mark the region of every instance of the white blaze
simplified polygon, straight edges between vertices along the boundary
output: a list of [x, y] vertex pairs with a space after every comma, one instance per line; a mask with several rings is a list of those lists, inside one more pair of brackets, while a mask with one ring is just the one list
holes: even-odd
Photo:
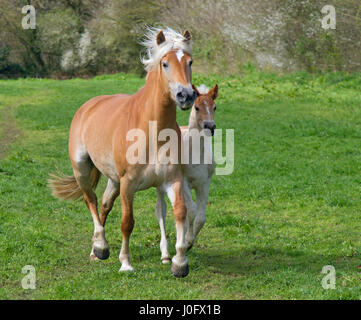
[[183, 50], [179, 49], [176, 53], [176, 55], [178, 59], [179, 63], [184, 55]]

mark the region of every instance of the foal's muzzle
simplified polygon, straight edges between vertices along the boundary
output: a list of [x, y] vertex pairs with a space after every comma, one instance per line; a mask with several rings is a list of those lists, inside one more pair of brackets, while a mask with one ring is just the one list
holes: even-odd
[[190, 88], [179, 86], [179, 87], [175, 95], [176, 101], [178, 105], [182, 110], [186, 110], [192, 107], [193, 104], [196, 98], [196, 92], [191, 88]]
[[205, 131], [207, 135], [207, 132], [210, 132], [213, 137], [214, 133], [214, 132], [216, 128], [216, 123], [215, 125], [214, 121], [203, 121], [203, 128]]

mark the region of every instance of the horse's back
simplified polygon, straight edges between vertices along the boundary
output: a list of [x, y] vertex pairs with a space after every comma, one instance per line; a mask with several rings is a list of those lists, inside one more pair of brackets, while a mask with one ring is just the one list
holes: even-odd
[[130, 111], [126, 110], [131, 95], [117, 94], [115, 95], [104, 95], [95, 97], [84, 103], [75, 114], [71, 125], [69, 137], [69, 153], [71, 159], [77, 161], [77, 159], [85, 158], [89, 156], [101, 172], [109, 177], [116, 179], [116, 169], [113, 157], [113, 136], [119, 124], [124, 124], [127, 120], [126, 118]]
[[[131, 96], [124, 94], [117, 94], [113, 95], [104, 95], [95, 97], [91, 99], [86, 102], [79, 108], [74, 117], [73, 121], [81, 117], [89, 117], [95, 113], [101, 113], [110, 109], [113, 111], [124, 108], [124, 107]], [[87, 119], [82, 119], [85, 120]]]

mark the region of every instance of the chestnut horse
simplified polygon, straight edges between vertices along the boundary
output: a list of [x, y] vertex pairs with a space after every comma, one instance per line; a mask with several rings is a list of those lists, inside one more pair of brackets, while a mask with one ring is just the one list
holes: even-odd
[[[133, 198], [137, 191], [155, 187], [166, 186], [167, 192], [172, 193], [177, 236], [176, 245], [176, 254], [173, 258], [171, 270], [176, 277], [185, 277], [189, 272], [185, 238], [187, 223], [187, 213], [183, 195], [183, 179], [181, 163], [181, 133], [176, 121], [176, 106], [183, 110], [189, 109], [197, 96], [191, 85], [192, 50], [190, 33], [186, 31], [182, 35], [168, 28], [164, 30], [149, 29], [143, 43], [148, 50], [148, 57], [142, 61], [148, 71], [145, 86], [133, 95], [117, 94], [92, 98], [80, 107], [72, 120], [69, 137], [69, 153], [74, 175], [60, 177], [54, 176], [49, 182], [54, 196], [61, 199], [76, 199], [82, 196], [92, 216], [94, 224], [94, 233], [92, 241], [91, 259], [107, 259], [109, 255], [109, 247], [105, 237], [104, 228], [107, 216], [119, 194], [121, 198], [122, 212], [121, 228], [122, 234], [122, 245], [119, 257], [121, 264], [120, 271], [134, 270], [130, 264], [129, 239], [134, 226], [133, 209]], [[133, 129], [141, 129], [147, 135], [145, 157], [148, 161], [151, 153], [148, 142], [150, 121], [157, 121], [157, 134], [164, 129], [174, 130], [178, 138], [179, 164], [165, 164], [160, 159], [154, 164], [129, 163], [126, 156], [128, 147], [132, 144], [126, 137], [128, 132]], [[109, 178], [102, 200], [99, 217], [97, 206], [97, 198], [94, 190], [101, 174]], [[158, 151], [165, 142], [155, 141]]]

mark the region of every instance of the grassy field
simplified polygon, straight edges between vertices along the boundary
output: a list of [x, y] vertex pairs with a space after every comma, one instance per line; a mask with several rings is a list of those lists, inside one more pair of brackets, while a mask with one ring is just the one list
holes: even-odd
[[[120, 266], [118, 258], [121, 243], [119, 199], [108, 219], [106, 229], [111, 255], [107, 261], [89, 262], [93, 226], [91, 216], [83, 202], [62, 202], [53, 198], [47, 187], [48, 174], [58, 169], [70, 175], [71, 168], [67, 153], [68, 128], [75, 112], [87, 99], [101, 94], [134, 93], [144, 82], [143, 78], [122, 74], [98, 77], [88, 80], [77, 79], [62, 81], [33, 79], [0, 81], [0, 108], [1, 120], [0, 141], [5, 152], [0, 162], [0, 299], [360, 299], [361, 229], [361, 74], [347, 74], [312, 75], [305, 73], [282, 75], [261, 73], [250, 69], [241, 77], [225, 78], [194, 76], [194, 83], [212, 85], [217, 82], [220, 88], [216, 117], [217, 128], [233, 128], [235, 132], [235, 170], [231, 176], [214, 176], [211, 186], [206, 225], [200, 234], [198, 241], [189, 254], [190, 275], [183, 279], [175, 279], [170, 272], [170, 265], [161, 265], [159, 246], [160, 234], [154, 211], [156, 196], [153, 189], [138, 193], [135, 202], [135, 226], [131, 241], [132, 264], [136, 271], [132, 273], [117, 273]], [[36, 290], [25, 290], [21, 288], [22, 268], [25, 264], [36, 267]], [[324, 290], [321, 284], [324, 265], [333, 265], [336, 270], [336, 290]], [[173, 217], [169, 209], [167, 227], [171, 251], [174, 255], [175, 234]], [[178, 111], [179, 124], [186, 124], [189, 113]], [[100, 195], [106, 185], [103, 179], [96, 192]], [[13, 142], [14, 131], [20, 136]]]

